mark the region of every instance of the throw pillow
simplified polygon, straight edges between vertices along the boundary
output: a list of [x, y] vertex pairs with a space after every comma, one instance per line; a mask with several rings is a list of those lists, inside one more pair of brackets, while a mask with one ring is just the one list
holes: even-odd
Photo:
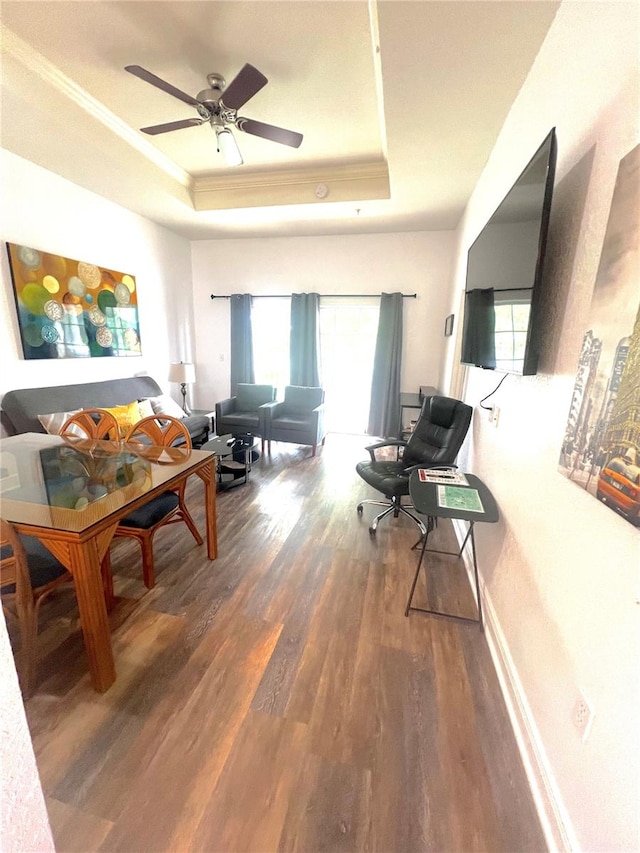
[[122, 436], [141, 419], [138, 401], [137, 400], [125, 405], [110, 407], [99, 407], [106, 411], [110, 412], [116, 419], [120, 428]]
[[153, 416], [155, 413], [150, 400], [146, 398], [138, 400], [138, 404], [140, 419]]
[[159, 395], [161, 396], [149, 398], [155, 414], [164, 414], [179, 419], [184, 419], [186, 416], [182, 408], [168, 395]]
[[[81, 409], [65, 412], [49, 413], [38, 415], [38, 419], [48, 434], [59, 434], [62, 427], [69, 418], [81, 411]], [[70, 433], [80, 436], [84, 435], [83, 431], [74, 425], [69, 428]]]

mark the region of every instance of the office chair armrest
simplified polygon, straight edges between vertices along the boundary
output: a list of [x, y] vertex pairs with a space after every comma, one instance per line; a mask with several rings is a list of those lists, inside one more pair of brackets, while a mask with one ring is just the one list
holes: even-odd
[[370, 453], [371, 461], [376, 462], [375, 451], [384, 447], [390, 447], [403, 448], [407, 446], [407, 441], [390, 439], [367, 446], [364, 448]]

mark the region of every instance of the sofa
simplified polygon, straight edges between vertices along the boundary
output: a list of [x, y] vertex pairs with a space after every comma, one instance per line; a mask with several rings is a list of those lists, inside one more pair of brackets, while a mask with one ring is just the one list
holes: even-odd
[[[101, 408], [127, 405], [136, 400], [165, 397], [161, 388], [151, 376], [137, 376], [83, 383], [37, 388], [31, 388], [7, 391], [1, 401], [1, 413], [2, 425], [9, 435], [31, 432], [44, 433], [45, 429], [37, 416], [61, 412], [69, 412], [84, 408]], [[196, 448], [208, 440], [210, 420], [207, 416], [192, 415], [183, 417], [183, 421], [189, 432], [193, 444]], [[178, 410], [178, 404], [173, 401]], [[160, 410], [154, 406], [154, 411]]]

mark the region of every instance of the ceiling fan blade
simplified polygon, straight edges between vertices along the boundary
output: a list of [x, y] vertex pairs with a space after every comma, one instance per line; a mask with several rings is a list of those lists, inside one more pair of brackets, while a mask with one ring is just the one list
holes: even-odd
[[198, 126], [204, 123], [205, 119], [197, 118], [193, 118], [141, 128], [140, 130], [145, 133], [151, 135], [156, 135], [193, 126]]
[[221, 99], [225, 106], [231, 109], [236, 110], [240, 108], [262, 88], [267, 84], [268, 80], [264, 75], [253, 66], [247, 63], [224, 90]]
[[239, 117], [236, 122], [236, 126], [241, 130], [247, 133], [254, 135], [296, 148], [299, 147], [303, 139], [303, 135], [299, 133], [251, 119]]
[[138, 65], [130, 65], [125, 67], [125, 70], [165, 92], [192, 106], [198, 107], [199, 103], [196, 99], [180, 90]]

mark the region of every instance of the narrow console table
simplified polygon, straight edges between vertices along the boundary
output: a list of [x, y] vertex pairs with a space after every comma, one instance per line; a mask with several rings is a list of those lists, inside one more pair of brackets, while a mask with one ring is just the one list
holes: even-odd
[[[458, 506], [442, 506], [439, 497], [438, 484], [431, 482], [423, 482], [420, 478], [420, 474], [417, 469], [411, 474], [409, 483], [410, 497], [416, 511], [420, 514], [428, 516], [427, 533], [421, 540], [420, 553], [405, 612], [406, 617], [411, 610], [423, 612], [469, 622], [479, 623], [483, 631], [483, 619], [474, 534], [474, 524], [480, 522], [496, 523], [500, 518], [496, 502], [486, 485], [477, 477], [471, 474], [465, 474], [468, 485], [455, 485], [459, 492], [449, 493], [451, 497], [450, 503], [455, 504], [455, 495], [461, 498]], [[425, 553], [435, 553], [461, 557], [465, 546], [469, 538], [471, 542], [477, 602], [478, 618], [472, 618], [436, 610], [411, 606]], [[436, 518], [462, 519], [469, 522], [469, 528], [459, 552], [440, 551], [427, 548], [428, 538]], [[464, 508], [465, 499], [476, 490], [482, 509], [475, 511]], [[446, 490], [452, 488], [445, 485]]]
[[426, 396], [433, 396], [438, 394], [437, 389], [430, 386], [425, 386], [422, 394], [410, 392], [401, 392], [399, 401], [400, 409], [400, 421], [398, 435], [401, 438], [410, 435], [409, 431], [404, 423], [404, 413], [405, 409], [410, 410], [415, 410], [419, 413], [422, 408], [423, 401]]

